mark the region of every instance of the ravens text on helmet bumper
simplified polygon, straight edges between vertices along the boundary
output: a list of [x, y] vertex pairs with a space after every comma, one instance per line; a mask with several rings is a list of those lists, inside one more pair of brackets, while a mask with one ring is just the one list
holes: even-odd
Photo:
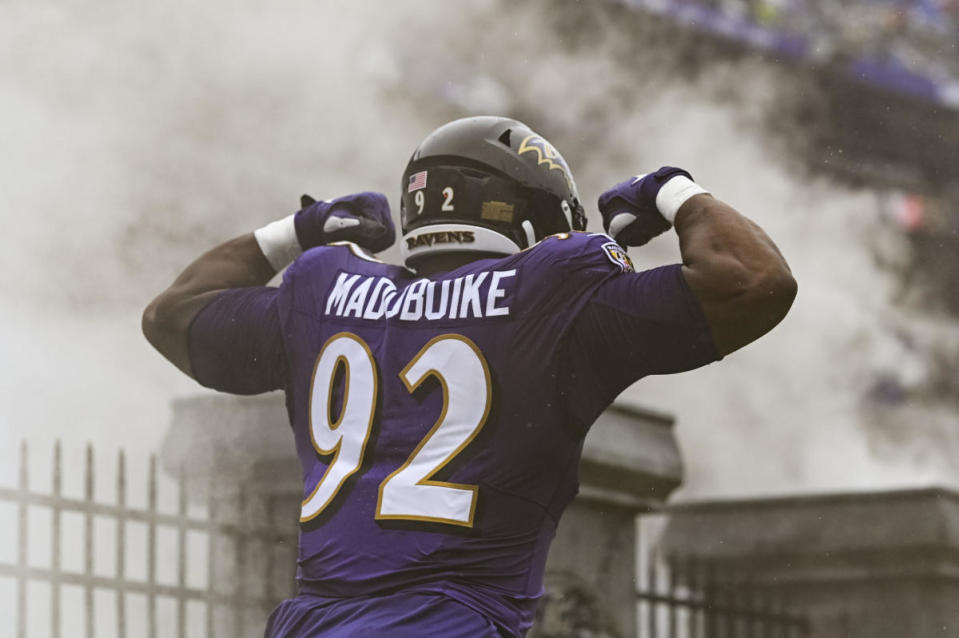
[[404, 238], [407, 244], [407, 248], [411, 250], [423, 246], [432, 246], [436, 244], [450, 243], [461, 244], [470, 244], [475, 242], [475, 232], [467, 230], [460, 231], [428, 232]]

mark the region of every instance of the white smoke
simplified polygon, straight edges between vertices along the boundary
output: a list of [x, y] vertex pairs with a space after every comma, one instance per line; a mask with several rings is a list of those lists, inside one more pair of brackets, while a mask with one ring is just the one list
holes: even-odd
[[[684, 44], [657, 37], [657, 24], [625, 10], [570, 3], [453, 3], [293, 2], [274, 9], [251, 0], [199, 3], [177, 1], [134, 5], [118, 2], [8, 3], [0, 7], [0, 137], [3, 147], [0, 193], [7, 211], [0, 249], [5, 276], [0, 284], [4, 466], [11, 468], [17, 440], [26, 436], [42, 450], [53, 438], [62, 437], [75, 452], [85, 439], [108, 451], [120, 446], [142, 455], [156, 448], [169, 422], [169, 399], [200, 390], [153, 352], [139, 334], [139, 311], [188, 261], [210, 246], [293, 211], [301, 191], [327, 197], [368, 189], [384, 191], [397, 206], [399, 176], [413, 146], [436, 124], [463, 115], [500, 110], [527, 120], [565, 152], [590, 209], [601, 190], [630, 175], [666, 164], [685, 166], [703, 184], [766, 228], [790, 261], [801, 288], [792, 314], [771, 335], [717, 365], [686, 375], [645, 380], [625, 393], [624, 399], [675, 412], [687, 467], [687, 496], [955, 482], [957, 473], [932, 444], [901, 459], [893, 452], [878, 455], [859, 399], [872, 383], [877, 357], [892, 341], [880, 318], [890, 315], [891, 280], [873, 266], [869, 246], [876, 229], [874, 196], [802, 175], [762, 123], [790, 71], [751, 61], [717, 63], [689, 77], [677, 73], [674, 59]], [[675, 238], [668, 236], [632, 254], [644, 267], [679, 259]]]

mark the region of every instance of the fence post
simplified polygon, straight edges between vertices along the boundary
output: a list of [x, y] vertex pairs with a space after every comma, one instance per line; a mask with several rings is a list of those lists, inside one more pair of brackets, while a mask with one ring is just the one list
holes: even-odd
[[86, 613], [85, 634], [87, 638], [94, 638], [94, 620], [95, 616], [93, 583], [92, 585], [94, 560], [93, 519], [94, 486], [93, 465], [94, 459], [92, 445], [88, 443], [86, 449], [85, 486], [85, 504], [84, 537], [85, 541], [84, 564], [84, 573], [87, 579], [85, 586], [85, 603]]
[[716, 567], [712, 561], [704, 563], [704, 611], [706, 614], [706, 638], [718, 638], [719, 623], [718, 597], [716, 575]]
[[18, 619], [17, 624], [17, 638], [27, 638], [27, 587], [28, 525], [27, 521], [28, 511], [27, 504], [29, 485], [29, 479], [27, 463], [28, 451], [26, 441], [22, 441], [20, 453], [18, 519], [18, 567], [17, 590]]
[[658, 609], [657, 601], [655, 597], [659, 593], [656, 557], [652, 554], [649, 559], [648, 572], [648, 585], [650, 593], [653, 595], [649, 600], [648, 615], [649, 638], [658, 638], [658, 621], [657, 617]]
[[215, 583], [216, 569], [217, 507], [214, 493], [215, 485], [215, 480], [211, 477], [208, 482], [207, 509], [207, 519], [209, 523], [207, 542], [207, 585], [206, 638], [215, 638], [215, 622], [216, 588]]
[[236, 571], [236, 582], [234, 592], [235, 597], [234, 610], [234, 636], [245, 636], [244, 617], [244, 609], [246, 586], [245, 580], [246, 544], [242, 526], [246, 508], [246, 497], [244, 489], [238, 489], [236, 500], [236, 519], [234, 527], [234, 533], [236, 557], [235, 565]]
[[[117, 466], [116, 503], [117, 507], [116, 520], [116, 577], [120, 583], [124, 582], [125, 576], [126, 511], [126, 468], [124, 450], [118, 450]], [[125, 592], [122, 586], [117, 588], [116, 597], [117, 632], [118, 638], [126, 638]]]
[[723, 626], [724, 626], [723, 634], [728, 638], [735, 636], [735, 629], [737, 617], [736, 602], [736, 588], [735, 575], [727, 572], [720, 581], [719, 587], [720, 599], [720, 604], [725, 610]]
[[187, 538], [186, 529], [187, 509], [187, 490], [185, 473], [181, 469], [178, 475], [179, 482], [178, 497], [178, 505], [177, 544], [178, 548], [177, 563], [178, 585], [179, 589], [177, 599], [177, 632], [178, 638], [186, 638], [186, 601], [185, 590], [186, 586]]
[[773, 615], [775, 610], [771, 592], [766, 591], [760, 598], [760, 608], [762, 612], [761, 635], [762, 638], [773, 638], [774, 635], [773, 630], [775, 625], [773, 621]]
[[55, 442], [53, 463], [52, 492], [54, 499], [51, 508], [51, 613], [51, 637], [60, 638], [61, 634], [61, 514], [62, 480], [61, 451], [61, 443], [59, 439]]
[[[756, 596], [757, 587], [752, 577], [747, 577], [744, 582], [743, 591], [743, 597], [744, 605], [751, 611], [757, 611]], [[755, 615], [751, 613], [746, 619], [746, 625], [745, 638], [755, 638], [758, 621]]]
[[670, 557], [666, 562], [666, 591], [671, 601], [669, 607], [669, 638], [674, 638], [678, 635], [679, 613], [679, 580], [677, 572], [679, 566], [674, 558]]
[[[272, 552], [264, 563], [264, 572], [263, 576], [265, 584], [264, 590], [264, 594], [268, 600], [274, 599], [276, 595], [275, 589], [273, 563], [274, 554]], [[275, 509], [275, 500], [272, 498], [265, 498], [265, 529], [271, 532], [274, 530], [274, 522], [276, 514]]]
[[694, 603], [690, 610], [690, 636], [693, 638], [702, 638], [704, 630], [704, 603], [702, 589], [701, 567], [699, 562], [695, 557], [691, 557], [685, 564], [684, 569], [685, 577], [685, 581], [690, 591], [689, 596], [690, 600]]
[[156, 528], [157, 506], [157, 470], [156, 455], [151, 455], [149, 464], [147, 520], [147, 550], [148, 554], [147, 569], [148, 592], [147, 597], [147, 630], [149, 638], [157, 638], [157, 615], [156, 611], [157, 599], [156, 549], [157, 533]]

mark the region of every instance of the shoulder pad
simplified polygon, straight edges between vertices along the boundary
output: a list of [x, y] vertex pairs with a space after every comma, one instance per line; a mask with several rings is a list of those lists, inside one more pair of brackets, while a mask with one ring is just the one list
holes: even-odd
[[343, 268], [348, 267], [350, 263], [358, 260], [375, 264], [390, 265], [372, 256], [355, 243], [343, 241], [307, 249], [291, 266], [286, 272], [305, 271], [316, 267], [331, 268]]
[[357, 244], [347, 241], [339, 241], [337, 242], [333, 242], [327, 245], [329, 247], [344, 247], [348, 249], [352, 255], [358, 258], [375, 263], [386, 264], [386, 263], [374, 257], [368, 252]]
[[578, 262], [591, 262], [597, 265], [604, 264], [610, 267], [614, 266], [625, 272], [635, 272], [634, 268], [625, 248], [619, 245], [616, 241], [606, 234], [579, 232], [574, 231], [569, 233], [561, 233], [547, 237], [530, 249], [537, 257], [551, 261]]

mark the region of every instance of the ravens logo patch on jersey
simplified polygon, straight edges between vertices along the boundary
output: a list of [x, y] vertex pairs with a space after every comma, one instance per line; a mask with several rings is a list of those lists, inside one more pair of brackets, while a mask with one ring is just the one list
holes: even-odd
[[610, 261], [619, 266], [625, 272], [635, 272], [635, 269], [625, 249], [621, 247], [618, 243], [613, 241], [604, 243], [602, 247]]

